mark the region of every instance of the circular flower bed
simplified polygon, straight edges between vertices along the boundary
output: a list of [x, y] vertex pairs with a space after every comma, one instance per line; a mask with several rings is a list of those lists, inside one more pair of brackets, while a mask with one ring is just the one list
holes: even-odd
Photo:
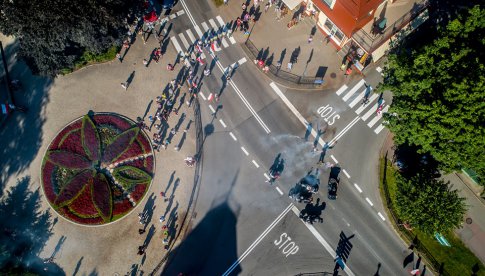
[[152, 149], [148, 138], [133, 121], [118, 115], [109, 113], [96, 113], [92, 115], [86, 115], [72, 122], [59, 132], [48, 148], [44, 157], [41, 170], [41, 179], [44, 192], [51, 206], [62, 216], [73, 222], [86, 225], [99, 225], [109, 223], [119, 219], [130, 212], [142, 199], [148, 190], [152, 180], [154, 167]]

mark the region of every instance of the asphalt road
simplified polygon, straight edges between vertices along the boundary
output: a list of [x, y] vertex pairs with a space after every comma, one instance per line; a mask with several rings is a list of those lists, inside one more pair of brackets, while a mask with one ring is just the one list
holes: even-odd
[[[325, 206], [322, 212], [323, 223], [308, 226], [295, 215], [306, 206], [295, 203], [296, 211], [292, 207], [292, 202], [287, 196], [289, 190], [312, 167], [316, 167], [319, 153], [313, 151], [313, 136], [305, 142], [305, 127], [270, 85], [270, 81], [248, 61], [239, 66], [229, 83], [224, 84], [222, 69], [243, 58], [244, 54], [238, 45], [228, 42], [228, 46], [217, 53], [219, 65], [215, 65], [212, 75], [203, 79], [201, 103], [203, 125], [206, 136], [203, 147], [204, 157], [200, 191], [197, 199], [196, 216], [192, 221], [192, 230], [169, 261], [164, 274], [171, 275], [181, 272], [203, 275], [290, 275], [313, 272], [333, 272], [335, 254], [342, 233], [349, 238], [352, 246], [347, 259], [347, 270], [339, 274], [358, 275], [406, 275], [409, 267], [403, 269], [403, 260], [409, 253], [405, 244], [396, 236], [383, 215], [377, 188], [377, 157], [386, 129], [377, 134], [364, 121], [356, 115], [355, 111], [333, 91], [311, 93], [280, 90], [307, 120], [325, 130], [322, 140], [330, 141], [344, 131], [337, 144], [326, 153], [325, 161], [335, 164], [335, 159], [350, 177], [340, 173], [339, 196], [337, 200], [328, 200], [326, 185], [330, 170], [320, 166], [321, 188], [317, 196]], [[213, 13], [205, 1], [184, 1], [185, 7], [180, 2], [176, 8], [184, 8], [185, 13], [170, 21], [174, 25], [168, 36], [178, 36], [190, 29], [196, 34], [193, 23], [203, 26], [202, 22], [216, 21], [217, 14]], [[285, 161], [285, 168], [279, 181], [273, 185], [268, 184], [264, 175], [279, 153]], [[339, 116], [332, 125], [327, 126], [318, 112], [318, 108], [327, 105], [332, 106]], [[219, 103], [205, 101], [210, 92], [218, 92], [224, 87]], [[356, 84], [348, 84], [349, 89]], [[216, 115], [211, 114], [217, 109]]]

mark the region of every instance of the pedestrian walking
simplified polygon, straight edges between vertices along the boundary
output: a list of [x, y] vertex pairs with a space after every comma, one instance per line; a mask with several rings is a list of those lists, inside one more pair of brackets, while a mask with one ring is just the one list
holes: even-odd
[[236, 24], [236, 31], [239, 29], [240, 32], [242, 29], [241, 27], [242, 21], [240, 17], [237, 17]]
[[162, 215], [159, 220], [160, 220], [161, 224], [162, 223], [165, 221], [165, 217], [166, 216]]
[[287, 67], [288, 70], [291, 71], [293, 64], [292, 62], [288, 62]]
[[243, 11], [246, 11], [247, 7], [247, 6], [244, 2], [241, 6]]
[[270, 2], [266, 3], [264, 10], [266, 14], [269, 9], [270, 7]]
[[207, 69], [203, 69], [205, 70], [203, 71], [205, 76], [209, 76], [211, 73], [209, 68], [205, 68]]
[[121, 64], [122, 62], [122, 57], [120, 53], [117, 53], [116, 56], [119, 60], [120, 62]]
[[148, 60], [147, 59], [143, 59], [143, 63], [145, 67], [148, 67]]
[[121, 87], [126, 91], [128, 87], [128, 83], [126, 82], [122, 83], [121, 82]]
[[227, 5], [228, 5], [228, 0], [224, 0], [224, 4]]
[[208, 102], [212, 102], [214, 99], [214, 94], [212, 93], [210, 93], [207, 99]]
[[172, 71], [174, 70], [174, 67], [170, 62], [167, 66], [167, 70]]
[[138, 230], [139, 234], [141, 235], [146, 232], [146, 230], [141, 228], [139, 229]]
[[323, 148], [320, 154], [319, 160], [317, 164], [322, 164], [324, 163], [324, 159], [326, 152], [325, 148], [324, 150]]
[[310, 44], [313, 40], [313, 36], [311, 34], [308, 39], [308, 43]]

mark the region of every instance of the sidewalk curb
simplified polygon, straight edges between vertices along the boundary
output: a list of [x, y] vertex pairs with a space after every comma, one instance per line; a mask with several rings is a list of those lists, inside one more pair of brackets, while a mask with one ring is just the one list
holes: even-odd
[[484, 207], [485, 205], [485, 199], [484, 199], [475, 193], [475, 192], [463, 178], [464, 177], [460, 176], [460, 173], [454, 172], [453, 173], [467, 188], [480, 202]]

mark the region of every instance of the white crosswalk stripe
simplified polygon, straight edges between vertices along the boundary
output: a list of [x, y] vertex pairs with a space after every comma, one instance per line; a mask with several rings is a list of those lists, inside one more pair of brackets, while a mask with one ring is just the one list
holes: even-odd
[[382, 118], [382, 114], [388, 111], [389, 107], [389, 105], [386, 105], [380, 113], [379, 111], [379, 114], [372, 119], [367, 125], [368, 125], [368, 127], [372, 128], [377, 122], [378, 121]]
[[[199, 39], [205, 40], [209, 36], [215, 34], [221, 33], [226, 34], [227, 37], [223, 36], [218, 40], [216, 39], [212, 45], [214, 51], [218, 52], [225, 48], [229, 47], [232, 44], [236, 44], [236, 40], [232, 37], [230, 31], [219, 14], [215, 19], [210, 18], [207, 22], [203, 22], [193, 27], [188, 29], [183, 32], [173, 36], [170, 38], [174, 46], [179, 53], [183, 53], [187, 51], [191, 50], [191, 57], [195, 59], [195, 54], [192, 50]], [[179, 16], [185, 13], [180, 11], [171, 15]], [[206, 58], [206, 54], [201, 53], [202, 60]], [[227, 40], [228, 38], [230, 42], [230, 45]]]
[[[369, 93], [365, 84], [365, 80], [362, 79], [357, 83], [349, 89], [349, 87], [345, 84], [341, 87], [335, 92], [337, 96], [341, 97], [344, 102], [346, 102], [351, 109], [354, 109], [355, 112], [362, 121], [367, 122], [367, 126], [373, 130], [375, 134], [379, 134], [385, 127], [385, 122], [383, 122], [383, 113], [387, 113], [390, 107], [389, 105], [385, 105], [385, 100], [381, 99], [377, 103], [376, 101], [381, 95], [375, 93], [369, 92], [371, 93], [366, 104], [357, 105], [362, 102], [367, 93]], [[380, 103], [382, 109], [378, 115], [377, 111]], [[360, 114], [364, 112], [364, 116]]]
[[379, 95], [377, 94], [372, 94], [370, 98], [369, 97], [369, 102], [367, 104], [363, 105], [360, 107], [355, 111], [358, 115], [374, 101], [378, 98]]
[[360, 87], [364, 85], [365, 81], [363, 79], [353, 87], [343, 98], [344, 101], [346, 102]]
[[[379, 103], [376, 103], [373, 107], [368, 110], [367, 113], [366, 113], [362, 116], [362, 120], [365, 121], [370, 117], [373, 113], [377, 115], [377, 108], [379, 107]], [[384, 104], [385, 101], [383, 100], [381, 104]]]

